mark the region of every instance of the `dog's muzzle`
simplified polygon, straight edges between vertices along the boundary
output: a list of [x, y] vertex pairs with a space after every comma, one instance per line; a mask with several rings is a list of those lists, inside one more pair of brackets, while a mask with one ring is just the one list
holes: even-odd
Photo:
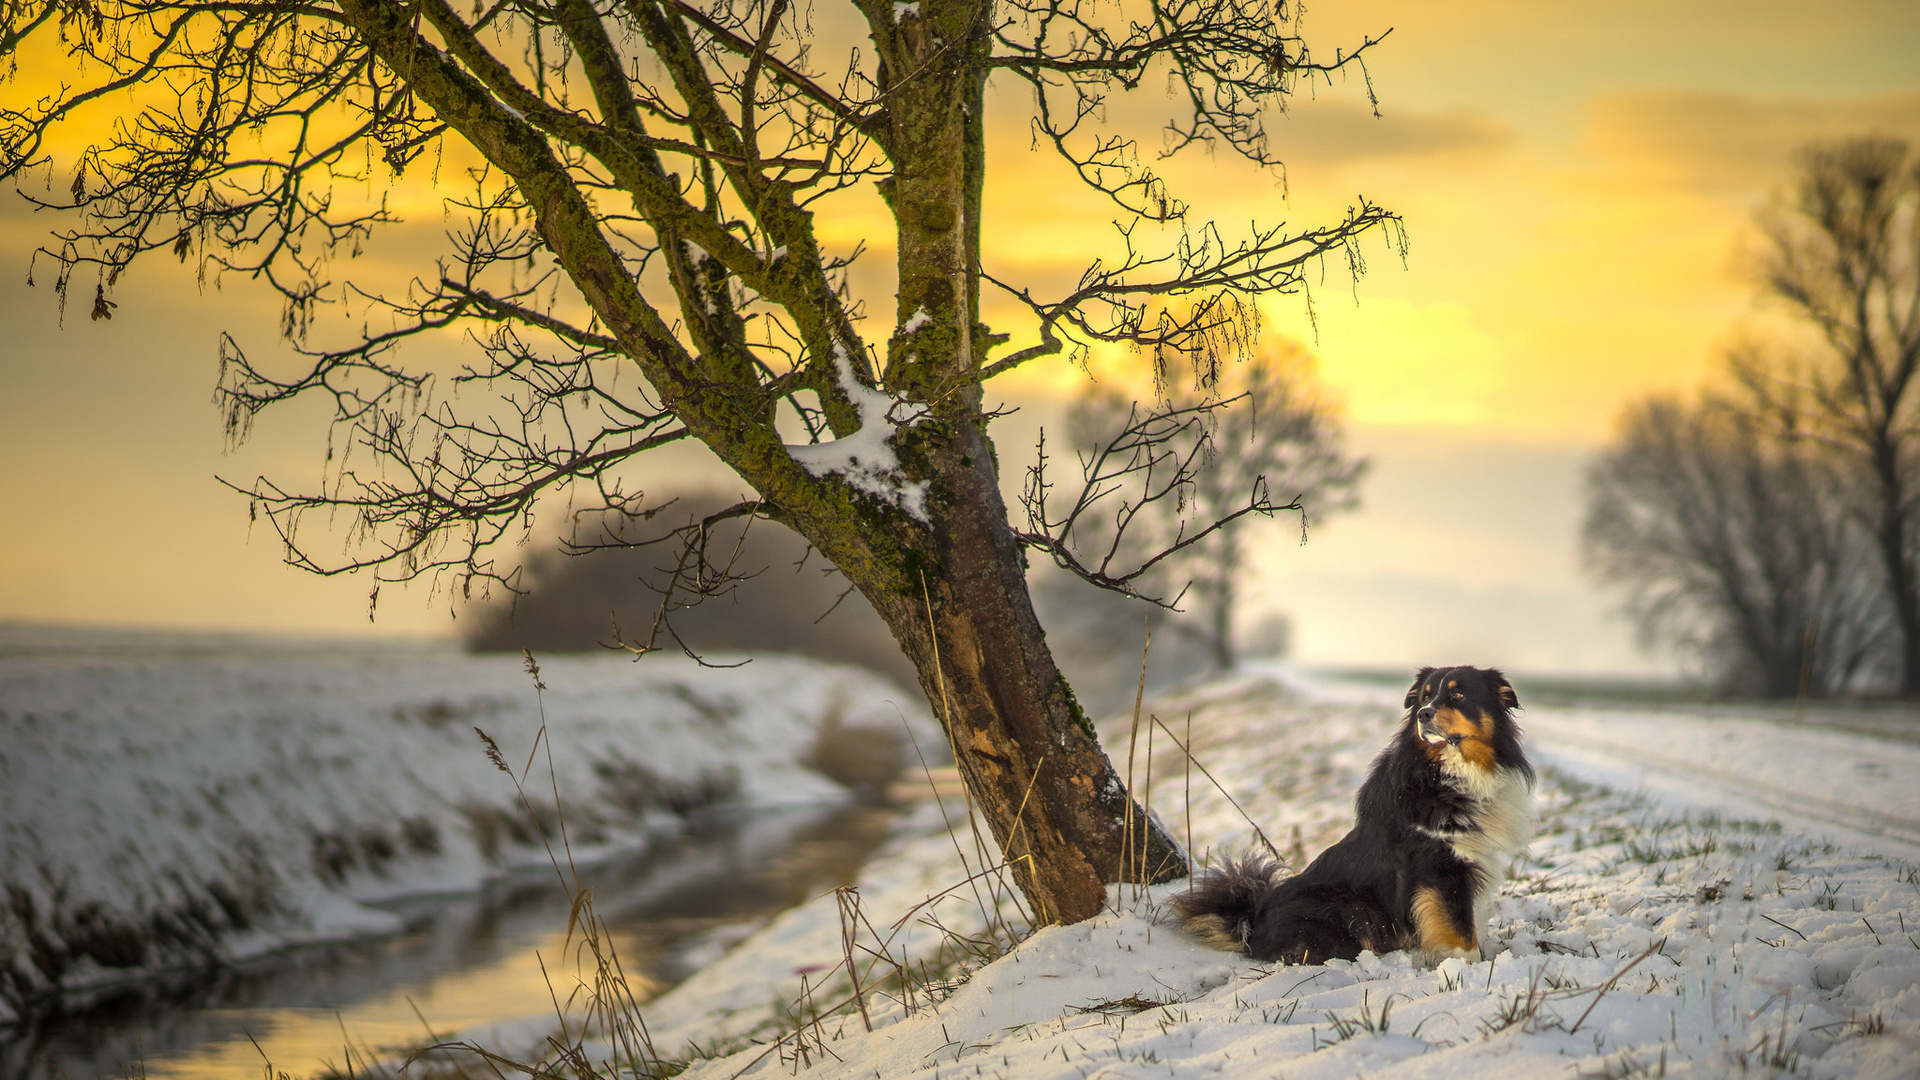
[[1448, 741], [1447, 736], [1438, 729], [1435, 723], [1435, 714], [1433, 709], [1429, 706], [1420, 709], [1416, 714], [1419, 735], [1425, 741], [1431, 744], [1438, 744]]

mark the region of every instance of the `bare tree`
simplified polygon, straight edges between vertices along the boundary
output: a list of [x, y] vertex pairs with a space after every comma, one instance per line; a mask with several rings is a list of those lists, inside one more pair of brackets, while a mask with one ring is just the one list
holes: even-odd
[[1666, 396], [1643, 399], [1623, 412], [1616, 441], [1590, 469], [1583, 546], [1588, 563], [1601, 579], [1622, 586], [1646, 640], [1671, 642], [1695, 650], [1724, 691], [1775, 698], [1843, 690], [1859, 675], [1885, 631], [1885, 609], [1847, 514], [1843, 480], [1828, 454], [1787, 434], [1769, 405], [1737, 391], [1688, 404]]
[[1825, 351], [1773, 368], [1753, 383], [1755, 390], [1795, 408], [1793, 434], [1831, 449], [1844, 459], [1846, 473], [1860, 480], [1847, 486], [1857, 497], [1852, 508], [1870, 532], [1899, 639], [1900, 688], [1906, 695], [1920, 694], [1920, 158], [1903, 139], [1859, 138], [1811, 145], [1799, 154], [1800, 175], [1788, 199], [1761, 217], [1768, 246], [1759, 264], [1767, 290], [1818, 331]]
[[776, 521], [740, 517], [717, 524], [702, 540], [728, 564], [716, 595], [702, 596], [677, 584], [685, 578], [680, 537], [686, 526], [703, 522], [738, 502], [716, 489], [693, 489], [671, 497], [651, 522], [617, 522], [638, 527], [621, 546], [572, 551], [550, 548], [534, 552], [525, 564], [525, 592], [478, 598], [460, 611], [461, 638], [475, 651], [579, 652], [617, 646], [623, 640], [664, 637], [697, 657], [713, 652], [784, 652], [861, 665], [889, 675], [906, 687], [916, 686], [918, 677], [869, 603], [801, 538]]
[[[1130, 714], [1144, 674], [1144, 691], [1152, 694], [1211, 669], [1211, 657], [1192, 636], [1174, 633], [1169, 625], [1179, 614], [1127, 594], [1090, 585], [1081, 578], [1046, 561], [1035, 559], [1028, 574], [1035, 607], [1047, 630], [1050, 650], [1073, 687], [1078, 701], [1095, 719]], [[1150, 635], [1151, 649], [1144, 648]]]
[[[290, 563], [324, 574], [366, 571], [382, 582], [447, 571], [460, 594], [499, 576], [488, 545], [524, 533], [546, 492], [637, 514], [647, 506], [629, 462], [683, 439], [702, 442], [756, 494], [714, 517], [771, 516], [801, 535], [863, 593], [900, 644], [953, 741], [960, 767], [1038, 921], [1075, 921], [1098, 912], [1115, 877], [1163, 879], [1186, 871], [1180, 849], [1133, 806], [1049, 654], [1025, 586], [1022, 547], [1058, 539], [1014, 532], [1002, 500], [982, 389], [989, 379], [1044, 356], [1115, 341], [1166, 357], [1220, 355], [1253, 334], [1255, 296], [1304, 289], [1306, 272], [1330, 256], [1360, 271], [1359, 239], [1398, 220], [1363, 200], [1335, 224], [1295, 232], [1259, 226], [1238, 237], [1190, 217], [1128, 136], [1102, 124], [1107, 96], [1145, 83], [1176, 88], [1167, 150], [1220, 148], [1277, 168], [1263, 122], [1300, 80], [1358, 69], [1372, 39], [1320, 61], [1299, 35], [1297, 7], [1254, 0], [1139, 0], [1119, 10], [1076, 0], [862, 0], [822, 13], [822, 28], [872, 44], [823, 58], [811, 7], [778, 0], [498, 0], [461, 11], [443, 0], [88, 0], [52, 18], [48, 0], [18, 0], [7, 26], [68, 36], [79, 81], [46, 100], [0, 107], [0, 169], [19, 174], [43, 159], [48, 133], [106, 88], [135, 86], [124, 116], [32, 201], [67, 218], [37, 256], [61, 297], [89, 286], [99, 317], [122, 270], [157, 250], [279, 291], [298, 363], [285, 373], [226, 338], [220, 394], [235, 439], [264, 412], [314, 398], [331, 405], [335, 425], [326, 482], [307, 490], [264, 478], [238, 487], [285, 539]], [[1118, 257], [1097, 259], [1064, 295], [986, 275], [981, 260], [990, 75], [1031, 88], [1037, 133], [1120, 212]], [[395, 176], [433, 168], [445, 185], [449, 247], [402, 289], [338, 258], [377, 243], [398, 216], [383, 196]], [[824, 245], [815, 223], [871, 182], [895, 219], [894, 311], [864, 330], [846, 275], [859, 249]], [[450, 382], [407, 360], [407, 342], [450, 331], [473, 342], [474, 359]], [[1020, 344], [981, 321], [982, 281], [1005, 287], [1033, 316]], [[345, 321], [317, 318], [326, 304], [342, 304], [366, 329], [338, 341], [315, 341]], [[698, 594], [718, 588], [703, 552], [682, 581]], [[335, 558], [327, 521], [352, 521], [349, 553]]]
[[[1074, 536], [1080, 548], [1097, 551], [1100, 559], [1146, 564], [1154, 551], [1171, 553], [1146, 580], [1120, 585], [1134, 592], [1144, 585], [1155, 598], [1190, 614], [1167, 625], [1200, 641], [1216, 670], [1232, 669], [1238, 658], [1235, 637], [1237, 602], [1247, 568], [1245, 533], [1238, 528], [1214, 527], [1250, 513], [1297, 512], [1303, 541], [1311, 515], [1318, 516], [1355, 506], [1367, 462], [1344, 455], [1338, 418], [1314, 385], [1310, 357], [1301, 345], [1288, 341], [1279, 352], [1259, 352], [1237, 362], [1203, 368], [1157, 386], [1159, 400], [1147, 407], [1115, 390], [1091, 388], [1070, 409], [1066, 427], [1085, 468], [1082, 501], [1063, 511], [1054, 531]], [[1037, 469], [1029, 488], [1029, 515], [1047, 518], [1045, 474]], [[1102, 514], [1087, 496], [1110, 494]], [[1281, 507], [1268, 497], [1270, 492], [1289, 500]], [[1168, 417], [1184, 418], [1177, 426], [1164, 424]]]

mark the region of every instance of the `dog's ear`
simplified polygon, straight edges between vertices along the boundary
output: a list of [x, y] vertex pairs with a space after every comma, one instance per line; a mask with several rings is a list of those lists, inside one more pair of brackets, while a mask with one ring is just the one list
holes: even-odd
[[1404, 701], [1404, 707], [1410, 709], [1417, 704], [1422, 686], [1426, 680], [1436, 669], [1430, 666], [1419, 669]]
[[1499, 700], [1503, 707], [1510, 709], [1519, 708], [1520, 704], [1510, 683], [1502, 673], [1496, 669], [1490, 669], [1489, 674], [1495, 685]]

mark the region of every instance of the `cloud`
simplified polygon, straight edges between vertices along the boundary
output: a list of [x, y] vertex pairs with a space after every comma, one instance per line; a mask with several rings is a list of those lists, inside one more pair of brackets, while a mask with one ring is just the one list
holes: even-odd
[[1781, 183], [1791, 172], [1793, 151], [1811, 141], [1869, 134], [1893, 135], [1920, 141], [1920, 92], [1837, 99], [1788, 98], [1696, 90], [1666, 89], [1622, 91], [1600, 96], [1589, 107], [1585, 149], [1599, 160], [1705, 195], [1749, 197]]
[[1378, 118], [1365, 103], [1349, 98], [1294, 101], [1286, 115], [1268, 128], [1280, 155], [1287, 161], [1331, 166], [1389, 158], [1422, 158], [1440, 155], [1490, 156], [1515, 142], [1514, 132], [1484, 110], [1459, 108], [1429, 113], [1384, 106]]

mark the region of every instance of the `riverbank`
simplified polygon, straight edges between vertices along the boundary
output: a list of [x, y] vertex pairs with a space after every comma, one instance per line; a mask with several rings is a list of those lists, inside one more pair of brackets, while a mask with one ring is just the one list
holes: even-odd
[[521, 875], [552, 875], [548, 844], [582, 865], [631, 856], [686, 830], [690, 815], [724, 805], [751, 807], [847, 801], [849, 790], [806, 762], [834, 772], [833, 745], [891, 742], [907, 717], [924, 726], [921, 705], [866, 671], [775, 657], [723, 670], [668, 656], [637, 665], [617, 656], [542, 659], [539, 688], [519, 657], [462, 655], [444, 644], [400, 642], [377, 645], [13, 626], [0, 635], [0, 873], [9, 901], [0, 907], [0, 1027], [39, 1012], [81, 1005], [164, 975], [234, 966], [301, 945], [396, 933], [405, 921], [385, 905], [404, 897], [463, 894]]

